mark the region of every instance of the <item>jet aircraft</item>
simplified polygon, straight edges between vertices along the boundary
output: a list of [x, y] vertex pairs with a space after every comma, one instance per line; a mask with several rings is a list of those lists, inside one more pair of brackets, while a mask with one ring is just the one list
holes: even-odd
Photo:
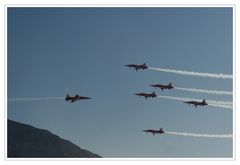
[[155, 134], [160, 134], [165, 133], [161, 127], [159, 130], [150, 129], [144, 130], [141, 131], [148, 133], [146, 134], [151, 133], [155, 136]]
[[192, 104], [197, 108], [197, 106], [202, 106], [209, 105], [207, 104], [205, 99], [204, 98], [202, 102], [194, 101], [183, 102], [189, 104], [189, 107], [191, 103]]
[[140, 96], [138, 97], [143, 96], [147, 99], [148, 97], [152, 97], [153, 98], [158, 96], [154, 93], [156, 92], [153, 92], [149, 94], [147, 93], [137, 93], [133, 95], [137, 95]]
[[73, 96], [69, 96], [69, 94], [67, 94], [65, 98], [66, 102], [67, 101], [71, 100], [71, 104], [72, 103], [78, 100], [87, 99], [91, 99], [91, 98], [77, 95]]
[[163, 89], [168, 89], [169, 90], [174, 88], [172, 85], [172, 83], [167, 84], [169, 85], [157, 84], [151, 85], [149, 86], [155, 87], [155, 90], [157, 86], [158, 87], [163, 91]]
[[136, 69], [137, 72], [139, 68], [140, 69], [143, 69], [144, 70], [148, 68], [146, 65], [146, 63], [142, 64], [139, 64], [141, 65], [135, 64], [124, 65], [126, 66], [130, 68], [131, 68], [131, 67]]

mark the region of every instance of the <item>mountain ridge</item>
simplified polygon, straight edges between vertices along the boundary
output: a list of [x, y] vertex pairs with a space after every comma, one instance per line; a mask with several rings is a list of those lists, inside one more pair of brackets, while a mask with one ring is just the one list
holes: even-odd
[[14, 121], [8, 119], [7, 126], [7, 154], [8, 158], [99, 158], [102, 157], [89, 151], [81, 148], [73, 143], [56, 135], [45, 129], [38, 128], [25, 124]]

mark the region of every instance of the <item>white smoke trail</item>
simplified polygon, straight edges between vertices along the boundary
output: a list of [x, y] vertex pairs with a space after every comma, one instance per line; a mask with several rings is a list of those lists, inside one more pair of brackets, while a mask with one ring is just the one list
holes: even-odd
[[200, 93], [214, 94], [221, 95], [232, 95], [232, 91], [224, 91], [212, 90], [198, 89], [192, 88], [188, 88], [174, 87], [174, 89], [185, 91], [195, 92]]
[[12, 102], [17, 101], [34, 101], [49, 100], [62, 100], [66, 98], [58, 97], [45, 97], [43, 98], [8, 98], [8, 101]]
[[[205, 101], [207, 102], [209, 106], [219, 107], [223, 108], [227, 108], [232, 109], [231, 102], [217, 101], [209, 100]], [[176, 97], [170, 96], [158, 96], [156, 97], [162, 98], [174, 100], [181, 101], [190, 101], [192, 100], [200, 102], [203, 101], [199, 99], [189, 98]], [[224, 103], [225, 104], [220, 104], [220, 103]]]
[[165, 96], [159, 95], [161, 96], [158, 95], [157, 97], [169, 99], [180, 101], [187, 101], [192, 99], [186, 98], [177, 97], [169, 96]]
[[224, 105], [228, 105], [232, 106], [234, 104], [232, 102], [226, 101], [219, 101], [211, 100], [206, 101], [211, 104]]
[[167, 134], [175, 135], [186, 136], [197, 137], [212, 138], [231, 138], [234, 136], [231, 134], [224, 134], [220, 135], [219, 133], [219, 135], [215, 134], [200, 134], [190, 133], [176, 132], [164, 132]]
[[215, 78], [230, 79], [234, 78], [233, 77], [232, 75], [223, 74], [219, 73], [221, 74], [206, 73], [194, 72], [190, 71], [176, 70], [172, 69], [156, 68], [152, 67], [148, 67], [148, 69], [158, 71], [172, 73], [183, 75], [196, 76], [204, 77]]
[[233, 107], [229, 105], [225, 105], [217, 104], [208, 104], [209, 106], [218, 107], [222, 108], [233, 109]]

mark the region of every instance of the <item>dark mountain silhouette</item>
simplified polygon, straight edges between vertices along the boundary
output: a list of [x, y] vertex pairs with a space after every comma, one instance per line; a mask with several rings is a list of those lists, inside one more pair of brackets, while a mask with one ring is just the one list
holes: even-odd
[[68, 158], [100, 158], [100, 155], [94, 154], [87, 150], [83, 149], [72, 143], [53, 134], [46, 130], [36, 128], [29, 125], [24, 124], [9, 120], [8, 121], [8, 131], [7, 129], [8, 137], [7, 135], [8, 143], [8, 157], [11, 158], [15, 157], [30, 158], [61, 158], [59, 157]]

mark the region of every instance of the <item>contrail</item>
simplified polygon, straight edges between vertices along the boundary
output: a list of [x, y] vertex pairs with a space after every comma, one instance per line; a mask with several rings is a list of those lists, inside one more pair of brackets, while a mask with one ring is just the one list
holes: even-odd
[[185, 91], [195, 92], [200, 93], [212, 94], [223, 95], [232, 95], [232, 91], [225, 91], [211, 90], [202, 89], [188, 88], [174, 87], [174, 89]]
[[221, 74], [207, 73], [202, 73], [198, 72], [186, 71], [180, 70], [168, 69], [160, 68], [148, 67], [148, 69], [158, 71], [172, 73], [183, 75], [196, 76], [202, 77], [217, 78], [227, 79], [231, 79], [234, 77], [231, 75], [223, 74], [219, 73]]
[[164, 132], [167, 134], [175, 135], [186, 136], [197, 137], [212, 138], [231, 138], [234, 136], [231, 134], [224, 134], [220, 135], [219, 133], [219, 135], [215, 134], [200, 134], [190, 133], [176, 132]]
[[15, 101], [34, 101], [49, 100], [62, 100], [66, 98], [58, 97], [45, 97], [43, 98], [8, 98], [8, 101], [12, 102]]
[[[232, 109], [232, 102], [217, 101], [211, 100], [207, 100], [208, 105], [211, 106], [217, 107], [226, 108]], [[201, 102], [202, 100], [199, 99], [189, 98], [176, 97], [170, 96], [159, 96], [159, 95], [156, 97], [162, 98], [175, 100], [180, 101], [190, 101], [192, 100]]]

